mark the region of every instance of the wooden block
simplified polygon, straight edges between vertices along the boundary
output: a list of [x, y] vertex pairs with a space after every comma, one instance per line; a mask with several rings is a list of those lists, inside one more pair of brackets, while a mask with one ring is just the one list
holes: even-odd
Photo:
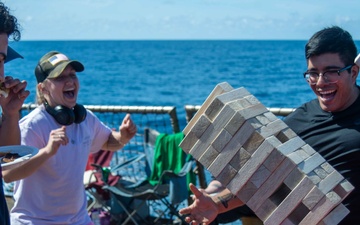
[[[283, 144], [274, 136], [269, 136], [271, 137], [266, 138], [269, 143], [276, 148], [277, 148]], [[280, 154], [282, 154], [281, 151]]]
[[264, 162], [263, 164], [268, 170], [272, 172], [275, 171], [275, 170], [285, 158], [285, 156], [278, 151], [272, 151], [271, 153]]
[[287, 218], [289, 220], [293, 223], [297, 225], [301, 222], [302, 219], [310, 212], [304, 204], [300, 203], [299, 204], [291, 213]]
[[193, 126], [197, 121], [199, 118], [205, 111], [209, 105], [213, 100], [215, 97], [223, 93], [233, 90], [233, 87], [228, 84], [227, 82], [223, 82], [215, 86], [215, 87], [200, 108], [195, 114], [191, 120], [189, 121], [187, 125], [183, 130], [184, 135], [186, 136]]
[[309, 173], [306, 175], [310, 178], [308, 179], [311, 179], [314, 184], [316, 185], [321, 182], [322, 179], [313, 171]]
[[259, 123], [263, 126], [264, 126], [270, 123], [271, 122], [273, 122], [268, 119], [270, 118], [268, 118], [263, 114], [261, 115], [259, 115], [255, 117], [258, 122], [259, 120]]
[[287, 126], [282, 120], [278, 119], [270, 123], [265, 126], [264, 126], [259, 129], [259, 133], [264, 137], [268, 137], [272, 135], [277, 136], [280, 131], [286, 128], [287, 128]]
[[[238, 193], [236, 196], [244, 203], [248, 201], [256, 192], [258, 188], [251, 182], [247, 182], [243, 187]], [[275, 207], [276, 209], [276, 206]]]
[[231, 160], [229, 164], [235, 169], [238, 171], [244, 166], [246, 162], [250, 159], [251, 156], [252, 155], [243, 148], [241, 148], [240, 151], [237, 152]]
[[276, 210], [277, 205], [273, 203], [270, 199], [266, 199], [261, 206], [256, 212], [257, 217], [263, 221], [265, 221], [274, 210]]
[[271, 122], [277, 120], [278, 119], [280, 119], [271, 112], [269, 110], [267, 113], [266, 111], [263, 115], [268, 118]]
[[339, 204], [336, 208], [331, 211], [318, 225], [336, 225], [341, 222], [341, 220], [345, 218], [350, 212], [343, 204]]
[[236, 112], [229, 121], [224, 127], [224, 129], [228, 132], [233, 136], [239, 129], [243, 124], [245, 121], [245, 119], [240, 113]]
[[300, 225], [318, 224], [327, 214], [339, 204], [340, 204], [341, 198], [334, 192], [328, 192], [316, 205], [304, 218], [299, 224]]
[[322, 179], [324, 179], [330, 174], [328, 173], [320, 166], [319, 166], [312, 171], [315, 172], [315, 174], [316, 174]]
[[190, 133], [194, 133], [195, 137], [200, 138], [211, 123], [210, 119], [204, 115], [200, 115], [200, 117], [196, 123], [191, 130]]
[[196, 137], [194, 133], [189, 132], [187, 136], [184, 136], [184, 138], [179, 145], [179, 147], [181, 147], [183, 151], [187, 153], [188, 154], [193, 145], [198, 141], [198, 138]]
[[281, 186], [284, 180], [296, 165], [290, 160], [285, 158], [280, 165], [277, 170], [273, 172], [269, 178], [267, 180], [247, 203], [248, 206], [254, 211], [256, 211], [261, 205], [264, 201], [266, 199], [270, 197], [277, 189], [277, 188]]
[[[244, 98], [240, 98], [242, 99], [237, 99], [233, 101], [226, 103], [230, 105], [235, 108], [237, 112], [238, 111], [242, 109], [247, 108], [251, 106], [252, 106], [252, 104]], [[233, 104], [235, 105], [232, 105]]]
[[248, 119], [247, 121], [249, 121], [254, 128], [254, 129], [258, 129], [264, 126], [255, 118], [259, 116], [256, 116], [256, 117]]
[[267, 157], [275, 148], [274, 147], [271, 143], [271, 139], [275, 137], [271, 137], [267, 139], [259, 146], [258, 150], [252, 155], [252, 156], [239, 171], [232, 181], [227, 185], [227, 187], [235, 196], [238, 192], [245, 184], [250, 178], [255, 171], [259, 168], [262, 163]]
[[351, 183], [346, 180], [344, 180], [336, 186], [333, 190], [333, 191], [339, 195], [341, 199], [343, 199], [347, 197], [354, 189], [355, 188]]
[[325, 160], [320, 154], [316, 153], [315, 153], [298, 165], [299, 168], [306, 174], [310, 172], [320, 165], [324, 162], [325, 162]]
[[[304, 180], [305, 174], [296, 167], [291, 171], [291, 172], [286, 178], [284, 181], [284, 184], [291, 190], [292, 190], [300, 183], [303, 178]], [[308, 177], [307, 179], [309, 179]]]
[[264, 105], [260, 104], [256, 104], [244, 109], [238, 111], [245, 119], [249, 119], [257, 116], [269, 111], [267, 109]]
[[310, 155], [302, 148], [301, 148], [297, 150], [298, 155], [304, 160], [308, 159], [311, 155]]
[[249, 182], [253, 183], [258, 189], [266, 180], [271, 174], [271, 171], [270, 171], [263, 165], [258, 168], [250, 179]]
[[258, 148], [265, 139], [263, 136], [256, 131], [254, 131], [248, 139], [247, 137], [247, 139], [243, 145], [243, 148], [251, 154], [253, 154]]
[[288, 128], [285, 128], [279, 132], [279, 133], [276, 137], [283, 143], [284, 143], [289, 140], [297, 136], [297, 134], [291, 129], [287, 127]]
[[297, 149], [299, 150], [296, 150], [288, 154], [286, 157], [293, 161], [296, 165], [297, 165], [303, 162], [304, 160], [304, 158], [302, 156], [303, 150], [301, 149]]
[[204, 115], [200, 115], [199, 119], [198, 120], [193, 126], [193, 127], [184, 138], [179, 145], [186, 153], [189, 153], [191, 148], [192, 148], [202, 135], [211, 123], [211, 121]]
[[[216, 117], [224, 106], [228, 103], [242, 98], [251, 94], [244, 88], [238, 88], [224, 93], [217, 96], [214, 99], [207, 108], [204, 113], [212, 120]], [[241, 106], [238, 103], [237, 106]]]
[[287, 155], [296, 150], [307, 144], [300, 138], [301, 137], [297, 137], [299, 136], [295, 137], [282, 144], [282, 145], [278, 147], [278, 149], [282, 154]]
[[314, 186], [310, 180], [306, 177], [304, 177], [298, 184], [273, 212], [264, 222], [264, 225], [268, 224], [271, 225], [275, 225], [279, 224], [286, 219], [306, 195]]
[[312, 188], [312, 189], [305, 197], [302, 201], [303, 204], [310, 210], [312, 210], [321, 199], [325, 197], [325, 194], [322, 192], [321, 192], [316, 186]]
[[220, 181], [221, 179], [221, 183], [224, 187], [225, 186], [234, 178], [238, 171], [233, 168], [230, 164], [226, 164], [226, 165], [223, 169], [219, 174], [216, 179]]
[[198, 161], [206, 168], [210, 168], [208, 167], [212, 164], [216, 157], [218, 157], [219, 153], [210, 145], [204, 152], [200, 151], [196, 151], [192, 152], [192, 156]]
[[233, 136], [228, 132], [224, 129], [225, 130], [222, 130], [212, 143], [211, 145], [219, 152], [221, 152], [224, 147], [226, 146]]
[[334, 169], [328, 162], [324, 162], [321, 166], [328, 174], [332, 173], [334, 170]]
[[[232, 139], [231, 140], [231, 141], [235, 141], [239, 143], [243, 147], [248, 140], [250, 138], [254, 135], [252, 134], [255, 133], [255, 129], [254, 129], [249, 121], [245, 121], [238, 131], [234, 134]], [[243, 148], [246, 150], [248, 150], [244, 148], [246, 147]]]
[[312, 147], [307, 144], [302, 147], [302, 148], [309, 156], [315, 154], [316, 152]]
[[247, 96], [244, 98], [249, 101], [251, 104], [255, 105], [260, 103], [260, 102], [255, 96], [251, 95]]
[[319, 182], [319, 184], [317, 185], [319, 189], [320, 190], [325, 194], [329, 192], [331, 190], [342, 181], [344, 180], [344, 178], [340, 173], [335, 170], [330, 174], [326, 177], [326, 178]]

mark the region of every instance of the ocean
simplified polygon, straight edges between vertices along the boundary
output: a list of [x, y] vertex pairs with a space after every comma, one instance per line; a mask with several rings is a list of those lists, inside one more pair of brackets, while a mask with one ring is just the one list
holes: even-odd
[[78, 60], [84, 64], [85, 70], [78, 74], [80, 81], [80, 90], [78, 98], [78, 103], [87, 105], [176, 106], [181, 130], [186, 124], [184, 105], [201, 105], [212, 90], [216, 84], [226, 81], [235, 88], [244, 87], [256, 97], [267, 107], [296, 107], [315, 97], [302, 75], [306, 68], [306, 63], [304, 55], [304, 46], [307, 41], [22, 41], [9, 43], [25, 58], [15, 60], [7, 63], [4, 73], [28, 82], [28, 89], [32, 92], [25, 102], [30, 103], [35, 102], [35, 82], [34, 69], [39, 59], [47, 52], [53, 50], [59, 51], [74, 59]]
[[[184, 105], [201, 105], [213, 89], [216, 84], [226, 81], [235, 88], [244, 87], [256, 97], [267, 107], [298, 107], [303, 103], [315, 97], [302, 75], [307, 68], [304, 53], [304, 47], [307, 41], [232, 41], [27, 41], [13, 42], [9, 44], [25, 58], [9, 62], [5, 67], [5, 73], [12, 76], [28, 82], [28, 89], [31, 93], [24, 103], [35, 103], [35, 82], [34, 69], [39, 59], [48, 51], [55, 50], [62, 52], [72, 59], [78, 60], [84, 64], [86, 70], [78, 74], [80, 87], [78, 103], [86, 105], [119, 105], [142, 106], [176, 106], [180, 128], [184, 128], [186, 124]], [[236, 221], [233, 225], [242, 223]], [[360, 42], [356, 42], [359, 48]]]

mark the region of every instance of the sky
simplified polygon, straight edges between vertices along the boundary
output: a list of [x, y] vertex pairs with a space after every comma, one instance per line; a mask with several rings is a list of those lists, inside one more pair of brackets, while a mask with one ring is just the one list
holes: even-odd
[[360, 40], [360, 0], [354, 0], [257, 0], [63, 0], [59, 1], [49, 0], [2, 0], [17, 18], [22, 27], [22, 40], [250, 40], [308, 40], [313, 33], [323, 28], [335, 25], [339, 26], [350, 32], [355, 40]]

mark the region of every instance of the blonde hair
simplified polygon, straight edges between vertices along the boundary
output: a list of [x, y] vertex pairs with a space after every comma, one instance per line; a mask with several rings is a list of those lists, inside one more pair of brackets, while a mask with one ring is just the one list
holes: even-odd
[[36, 96], [35, 103], [38, 105], [40, 105], [44, 103], [45, 102], [45, 98], [42, 92], [41, 92], [39, 87], [41, 86], [39, 85], [43, 85], [44, 81], [45, 83], [46, 81], [45, 79], [42, 83], [36, 84]]

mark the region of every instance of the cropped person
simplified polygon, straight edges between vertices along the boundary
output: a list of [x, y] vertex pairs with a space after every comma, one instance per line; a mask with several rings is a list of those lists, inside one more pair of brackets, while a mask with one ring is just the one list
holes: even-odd
[[10, 214], [12, 224], [33, 224], [37, 225], [62, 224], [81, 225], [92, 224], [86, 208], [87, 204], [83, 182], [83, 177], [89, 154], [96, 152], [100, 149], [114, 151], [120, 149], [134, 137], [137, 129], [128, 113], [120, 124], [119, 131], [113, 131], [102, 123], [93, 113], [77, 103], [77, 98], [80, 86], [76, 72], [84, 71], [84, 65], [78, 61], [72, 60], [60, 52], [50, 51], [42, 57], [35, 69], [35, 74], [37, 81], [37, 95], [39, 106], [20, 120], [21, 138], [21, 144], [39, 148], [39, 153], [32, 157], [28, 162], [21, 166], [4, 172], [4, 178], [6, 182], [16, 181], [14, 188], [14, 196], [15, 202]]
[[[336, 26], [317, 31], [309, 40], [305, 47], [305, 53], [307, 64], [307, 70], [303, 75], [317, 98], [304, 104], [284, 119], [285, 123], [292, 129], [307, 143], [319, 153], [338, 171], [349, 181], [354, 185], [355, 189], [343, 202], [351, 212], [339, 224], [360, 224], [360, 153], [360, 108], [359, 87], [356, 83], [359, 71], [359, 67], [353, 63], [357, 55], [357, 49], [351, 35], [346, 31]], [[185, 218], [189, 222], [207, 224], [215, 219], [216, 215], [244, 204], [232, 195], [228, 189], [212, 197], [201, 192], [192, 184], [191, 189], [196, 197], [193, 204], [179, 211], [183, 214], [190, 214]]]
[[[1, 2], [0, 3], [0, 83], [4, 85], [10, 91], [7, 97], [0, 95], [0, 104], [2, 111], [0, 130], [0, 146], [13, 145], [20, 145], [20, 131], [18, 123], [19, 119], [19, 112], [25, 99], [31, 93], [26, 90], [27, 82], [4, 75], [4, 63], [16, 58], [20, 57], [20, 55], [8, 46], [9, 37], [18, 42], [21, 38], [20, 27], [15, 16], [10, 13], [10, 9]], [[9, 217], [9, 213], [4, 195], [2, 174], [0, 165], [0, 224], [5, 225], [10, 224]]]

